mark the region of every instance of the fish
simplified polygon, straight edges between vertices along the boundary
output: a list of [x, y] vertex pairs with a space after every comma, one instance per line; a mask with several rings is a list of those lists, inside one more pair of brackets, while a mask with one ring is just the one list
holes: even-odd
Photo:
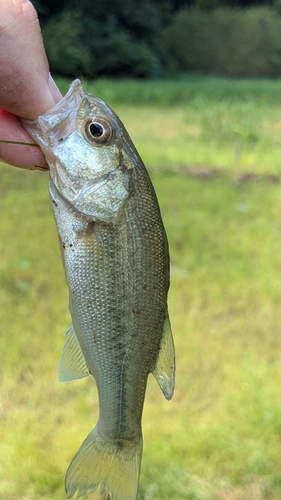
[[97, 424], [84, 441], [66, 471], [65, 486], [67, 497], [89, 495], [99, 487], [107, 500], [136, 500], [138, 488], [143, 444], [141, 422], [148, 375], [153, 373], [167, 401], [173, 397], [175, 370], [175, 351], [168, 311], [167, 298], [169, 287], [169, 248], [158, 202], [150, 177], [124, 125], [112, 109], [100, 99], [85, 92], [79, 80], [75, 80], [62, 100], [35, 121], [21, 120], [25, 129], [42, 150], [49, 165], [50, 178], [49, 189], [69, 294], [69, 308], [73, 324], [66, 330], [66, 338], [58, 368], [60, 381], [70, 381], [89, 376], [94, 377], [99, 397], [99, 415]]

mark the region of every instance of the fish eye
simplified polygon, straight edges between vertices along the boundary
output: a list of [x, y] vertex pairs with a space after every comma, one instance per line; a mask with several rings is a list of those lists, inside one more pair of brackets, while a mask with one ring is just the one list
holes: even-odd
[[90, 120], [86, 123], [85, 130], [86, 135], [89, 140], [98, 144], [104, 144], [110, 140], [112, 136], [112, 129], [109, 123], [105, 120], [101, 118], [95, 118]]

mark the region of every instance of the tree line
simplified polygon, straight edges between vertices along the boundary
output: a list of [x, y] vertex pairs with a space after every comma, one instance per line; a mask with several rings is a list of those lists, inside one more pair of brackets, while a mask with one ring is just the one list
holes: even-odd
[[71, 77], [83, 76], [91, 78], [99, 76], [130, 77], [158, 77], [171, 72], [190, 71], [237, 76], [281, 76], [281, 0], [125, 0], [32, 0], [38, 13], [51, 70], [53, 74]]

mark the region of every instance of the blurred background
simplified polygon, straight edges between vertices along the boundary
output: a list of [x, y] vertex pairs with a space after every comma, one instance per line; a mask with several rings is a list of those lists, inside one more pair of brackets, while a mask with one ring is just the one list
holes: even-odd
[[[281, 500], [281, 184], [281, 8], [279, 2], [229, 2], [221, 0], [168, 1], [170, 0], [34, 1], [39, 14], [51, 69], [63, 95], [74, 77], [80, 77], [86, 90], [105, 100], [120, 116], [147, 166], [156, 190], [169, 240], [171, 261], [171, 280], [169, 307], [177, 354], [176, 390], [172, 401], [166, 402], [153, 377], [149, 378], [143, 418], [144, 448], [138, 500]], [[64, 333], [71, 321], [68, 310], [68, 297], [48, 193], [47, 173], [25, 171], [1, 164], [0, 174], [0, 500], [64, 500], [64, 474], [72, 457], [97, 420], [98, 404], [95, 382], [91, 379], [62, 384], [57, 382], [57, 365], [64, 342]], [[97, 492], [90, 500], [100, 498]]]
[[102, 0], [98, 2], [91, 0], [34, 0], [34, 4], [38, 12], [51, 70], [55, 74], [71, 77], [82, 75], [89, 78], [98, 76], [153, 77], [176, 71], [198, 71], [205, 73], [245, 77], [278, 77], [281, 73], [281, 5], [280, 0], [147, 0], [138, 2], [134, 0]]

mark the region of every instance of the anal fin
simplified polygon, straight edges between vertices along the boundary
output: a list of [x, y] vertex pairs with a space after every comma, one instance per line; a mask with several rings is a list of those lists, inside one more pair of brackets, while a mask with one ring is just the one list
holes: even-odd
[[174, 392], [175, 376], [175, 354], [174, 345], [170, 323], [168, 313], [164, 324], [162, 340], [161, 341], [159, 353], [156, 365], [152, 372], [158, 383], [166, 399], [168, 400], [172, 398]]
[[73, 325], [70, 325], [65, 334], [66, 340], [63, 348], [61, 357], [59, 361], [58, 372], [58, 377], [60, 382], [65, 382], [74, 380], [79, 379], [85, 377], [89, 375], [89, 371], [83, 354], [78, 341], [74, 330]]

